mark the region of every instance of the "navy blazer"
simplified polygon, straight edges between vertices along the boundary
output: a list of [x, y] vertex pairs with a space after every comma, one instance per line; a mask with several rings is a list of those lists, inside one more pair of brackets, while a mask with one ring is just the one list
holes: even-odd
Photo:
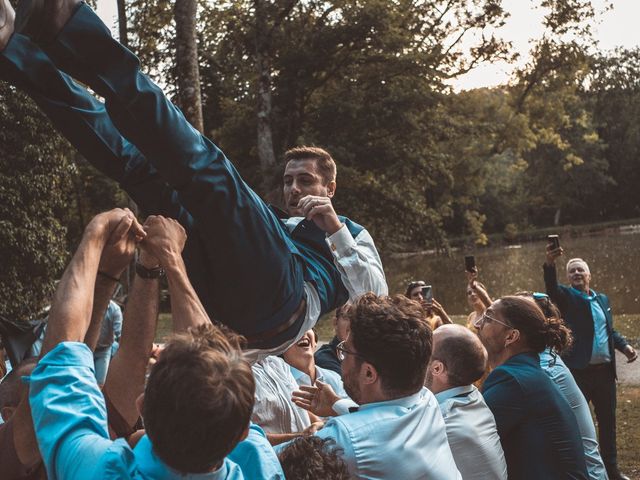
[[[590, 301], [584, 298], [580, 292], [569, 286], [558, 284], [555, 266], [550, 266], [545, 263], [543, 267], [544, 271], [544, 279], [547, 293], [552, 300], [559, 308], [565, 322], [572, 331], [574, 340], [572, 348], [567, 352], [562, 354], [562, 358], [570, 369], [585, 369], [591, 361], [594, 333], [594, 323], [591, 311]], [[612, 360], [612, 367], [615, 373], [615, 349], [622, 351], [627, 345], [626, 341], [613, 327], [613, 321], [609, 299], [605, 294], [595, 292], [597, 301], [605, 314], [607, 331], [609, 335], [609, 350]]]
[[483, 385], [483, 393], [484, 399], [494, 416], [507, 464], [509, 480], [547, 480], [588, 479], [584, 450], [578, 425], [573, 411], [557, 387], [540, 366], [538, 353], [528, 352], [513, 356], [490, 373]]

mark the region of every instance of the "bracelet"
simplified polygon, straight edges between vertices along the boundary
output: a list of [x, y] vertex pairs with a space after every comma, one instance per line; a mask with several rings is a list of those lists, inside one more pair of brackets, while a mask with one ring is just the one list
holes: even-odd
[[111, 281], [118, 283], [120, 282], [120, 279], [110, 275], [103, 271], [99, 270], [98, 273], [98, 275], [100, 275], [105, 278]]
[[143, 265], [139, 262], [136, 262], [135, 268], [136, 274], [142, 278], [147, 279], [157, 279], [165, 275], [164, 269], [161, 266], [149, 269]]

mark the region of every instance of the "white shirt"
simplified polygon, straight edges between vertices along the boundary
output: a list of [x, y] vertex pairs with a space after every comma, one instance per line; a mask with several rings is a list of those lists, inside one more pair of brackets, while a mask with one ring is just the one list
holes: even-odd
[[[342, 378], [336, 372], [316, 366], [316, 380], [330, 385], [334, 392], [341, 398], [349, 398], [344, 388]], [[312, 385], [310, 376], [305, 373], [290, 365], [290, 369], [293, 376], [299, 386], [303, 385], [308, 386]]]
[[326, 424], [316, 435], [322, 438], [333, 438], [339, 448], [343, 449], [343, 458], [347, 465], [352, 478], [375, 479], [394, 479], [411, 480], [415, 479], [446, 480], [462, 479], [456, 465], [448, 443], [444, 423], [436, 399], [428, 389], [423, 388], [415, 394], [398, 399], [361, 405], [358, 411], [332, 418]]
[[449, 444], [457, 466], [464, 480], [507, 480], [507, 468], [494, 417], [492, 413], [484, 401], [482, 396], [475, 386], [469, 385], [445, 390], [435, 395], [440, 407], [445, 424]]
[[298, 385], [292, 375], [288, 365], [280, 357], [269, 356], [252, 365], [252, 369], [255, 381], [255, 402], [251, 420], [260, 426], [268, 433], [287, 433], [300, 432], [310, 425], [310, 420], [307, 412], [294, 404], [291, 400], [292, 392], [298, 389]]
[[[363, 229], [354, 239], [347, 227], [343, 225], [334, 235], [327, 236], [326, 241], [333, 256], [334, 262], [340, 273], [343, 282], [349, 294], [349, 300], [353, 301], [365, 293], [372, 292], [378, 295], [388, 295], [388, 288], [381, 260], [371, 236], [367, 230]], [[304, 333], [315, 326], [321, 314], [321, 306], [319, 297], [315, 288], [311, 283], [305, 282], [304, 287], [306, 298], [306, 308], [305, 317], [300, 330], [294, 338], [277, 347], [266, 350], [250, 349], [245, 351], [245, 356], [250, 363], [270, 355], [277, 355], [282, 353], [300, 340]], [[291, 233], [304, 217], [292, 217], [283, 221]]]

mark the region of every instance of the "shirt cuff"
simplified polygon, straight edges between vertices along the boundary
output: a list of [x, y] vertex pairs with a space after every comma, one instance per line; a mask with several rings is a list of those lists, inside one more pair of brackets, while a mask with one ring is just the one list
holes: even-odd
[[93, 354], [87, 345], [81, 342], [61, 342], [50, 351], [38, 362], [38, 366], [76, 366], [89, 367], [93, 368]]
[[348, 255], [351, 249], [356, 245], [355, 241], [347, 227], [344, 224], [338, 231], [326, 238], [326, 241], [333, 255], [338, 258]]
[[341, 399], [337, 401], [332, 405], [332, 409], [336, 414], [341, 415], [348, 414], [350, 408], [358, 408], [358, 404], [349, 398], [344, 398], [346, 399]]

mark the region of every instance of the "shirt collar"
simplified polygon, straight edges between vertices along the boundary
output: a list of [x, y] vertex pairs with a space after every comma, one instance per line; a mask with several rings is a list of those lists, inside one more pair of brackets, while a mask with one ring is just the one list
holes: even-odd
[[570, 288], [575, 292], [580, 295], [584, 298], [592, 301], [596, 299], [597, 294], [596, 293], [593, 289], [589, 288], [589, 293], [587, 293], [575, 288], [575, 287], [571, 286]]
[[473, 391], [475, 387], [472, 385], [467, 385], [465, 386], [461, 386], [448, 389], [435, 394], [435, 396], [439, 404], [443, 403], [447, 400], [454, 397], [463, 395], [467, 395]]
[[229, 468], [226, 458], [221, 467], [212, 472], [204, 473], [183, 474], [166, 465], [155, 453], [150, 440], [147, 435], [144, 435], [137, 444], [134, 449], [137, 467], [144, 477], [149, 478], [161, 478], [165, 480], [225, 480], [228, 476]]
[[417, 404], [420, 400], [425, 394], [425, 392], [429, 392], [426, 387], [422, 387], [419, 391], [411, 395], [391, 400], [371, 403], [360, 405], [359, 411], [367, 410], [365, 409], [375, 408], [383, 406], [399, 406], [407, 408], [410, 408]]

